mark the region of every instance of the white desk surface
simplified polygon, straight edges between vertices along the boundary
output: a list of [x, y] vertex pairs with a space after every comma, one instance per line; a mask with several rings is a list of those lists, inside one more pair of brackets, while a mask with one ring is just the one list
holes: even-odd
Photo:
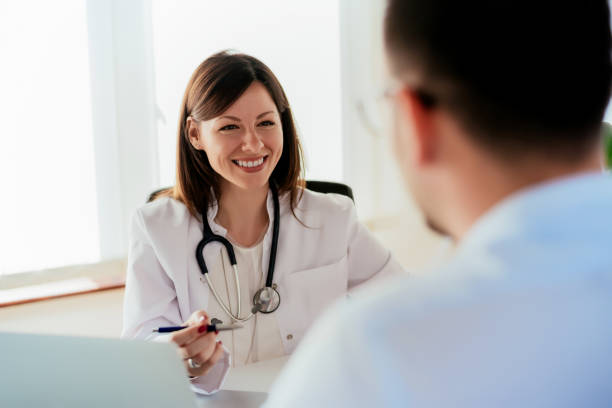
[[289, 358], [289, 356], [263, 361], [239, 367], [231, 368], [225, 381], [221, 388], [225, 390], [254, 391], [261, 392], [268, 392], [272, 384]]
[[221, 389], [218, 393], [209, 396], [197, 395], [197, 403], [199, 408], [234, 407], [254, 408], [261, 406], [267, 397], [267, 392], [285, 364], [289, 357], [285, 357], [263, 361], [248, 365], [239, 367], [231, 368]]

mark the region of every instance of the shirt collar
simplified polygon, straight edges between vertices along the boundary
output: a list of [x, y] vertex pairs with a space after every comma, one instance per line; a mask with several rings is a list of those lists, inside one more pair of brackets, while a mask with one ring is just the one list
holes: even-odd
[[478, 219], [457, 247], [457, 255], [484, 247], [495, 241], [516, 238], [523, 240], [527, 237], [533, 237], [543, 233], [550, 235], [557, 230], [568, 230], [573, 222], [583, 226], [588, 220], [592, 223], [605, 222], [612, 223], [600, 218], [605, 208], [612, 208], [612, 178], [609, 174], [599, 173], [588, 173], [557, 179], [542, 183], [517, 191], [494, 206]]

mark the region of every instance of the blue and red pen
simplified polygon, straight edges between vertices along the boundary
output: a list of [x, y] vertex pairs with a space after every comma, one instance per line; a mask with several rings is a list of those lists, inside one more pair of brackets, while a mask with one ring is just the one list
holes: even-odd
[[[240, 324], [211, 324], [204, 326], [198, 331], [203, 332], [203, 331], [210, 332], [216, 332], [221, 331], [238, 329], [244, 327]], [[168, 327], [160, 327], [156, 329], [153, 329], [153, 332], [162, 333], [169, 333], [185, 329], [191, 326], [170, 326]], [[205, 330], [202, 329], [205, 328]]]

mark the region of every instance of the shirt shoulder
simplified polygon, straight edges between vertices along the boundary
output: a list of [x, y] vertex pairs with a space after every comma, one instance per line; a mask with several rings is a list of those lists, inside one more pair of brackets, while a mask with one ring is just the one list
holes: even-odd
[[372, 323], [368, 329], [393, 336], [400, 333], [389, 333], [395, 330], [403, 331], [402, 327], [413, 326], [424, 319], [439, 319], [459, 309], [467, 309], [496, 302], [515, 289], [508, 286], [508, 276], [506, 271], [480, 267], [478, 263], [451, 262], [439, 268], [415, 275], [400, 275], [391, 277], [378, 285], [375, 290], [352, 300], [351, 307], [342, 311], [344, 321], [359, 321], [364, 319]]

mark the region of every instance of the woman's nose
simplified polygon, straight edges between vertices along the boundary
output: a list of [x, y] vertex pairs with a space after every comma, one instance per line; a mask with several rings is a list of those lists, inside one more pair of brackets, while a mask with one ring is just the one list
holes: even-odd
[[245, 133], [243, 139], [242, 150], [252, 152], [259, 152], [264, 145], [258, 135], [256, 131], [252, 129], [248, 129]]

